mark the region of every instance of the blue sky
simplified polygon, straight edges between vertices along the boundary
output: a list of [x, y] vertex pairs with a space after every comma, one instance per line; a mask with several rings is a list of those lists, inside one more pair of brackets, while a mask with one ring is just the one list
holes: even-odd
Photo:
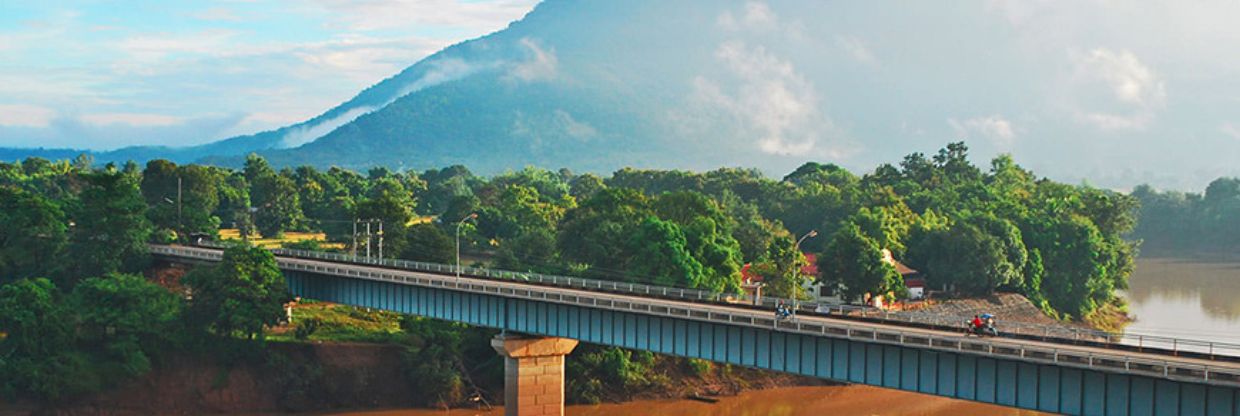
[[[1056, 179], [1124, 188], [1142, 182], [1184, 189], [1202, 189], [1212, 178], [1240, 173], [1240, 0], [967, 0], [900, 4], [818, 0], [703, 0], [644, 6], [702, 18], [711, 24], [677, 28], [683, 37], [710, 31], [707, 67], [686, 80], [692, 102], [708, 107], [701, 113], [737, 123], [737, 130], [758, 138], [761, 151], [797, 159], [830, 161], [865, 170], [913, 151], [931, 152], [951, 140], [966, 140], [982, 160], [998, 153], [1013, 153], [1022, 164]], [[446, 46], [502, 29], [532, 9], [537, 0], [204, 0], [196, 1], [0, 1], [0, 146], [107, 149], [140, 144], [192, 145], [293, 124], [311, 118]], [[664, 50], [645, 43], [654, 57], [692, 51]], [[635, 3], [583, 3], [599, 10]]]
[[336, 0], [292, 1], [0, 1], [0, 146], [108, 149], [137, 144], [191, 145], [292, 124], [314, 116], [443, 47], [498, 30], [532, 10], [535, 0]]

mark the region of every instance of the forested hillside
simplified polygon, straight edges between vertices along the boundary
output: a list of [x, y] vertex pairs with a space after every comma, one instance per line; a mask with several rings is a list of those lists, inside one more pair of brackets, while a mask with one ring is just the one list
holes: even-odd
[[1140, 220], [1132, 234], [1134, 238], [1143, 240], [1145, 246], [1158, 250], [1183, 252], [1202, 251], [1214, 253], [1240, 250], [1240, 178], [1219, 178], [1209, 184], [1204, 193], [1169, 191], [1159, 191], [1147, 185], [1138, 186], [1131, 194], [1141, 205]]

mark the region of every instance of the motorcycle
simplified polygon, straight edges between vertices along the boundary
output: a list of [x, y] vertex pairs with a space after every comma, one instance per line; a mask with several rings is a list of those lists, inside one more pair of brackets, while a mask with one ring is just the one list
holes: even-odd
[[971, 320], [965, 320], [966, 335], [975, 335], [979, 337], [986, 336], [991, 336], [998, 337], [999, 333], [995, 325], [995, 319], [994, 315], [988, 314], [984, 314], [980, 316], [983, 323], [981, 326], [975, 326]]

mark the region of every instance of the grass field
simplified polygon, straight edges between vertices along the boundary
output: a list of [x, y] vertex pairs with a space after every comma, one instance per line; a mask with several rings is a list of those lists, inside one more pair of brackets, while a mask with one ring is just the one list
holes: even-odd
[[389, 342], [397, 340], [402, 336], [399, 323], [400, 315], [392, 312], [308, 300], [304, 300], [293, 308], [293, 324], [272, 328], [268, 333], [268, 339], [289, 341], [296, 340], [295, 332], [297, 325], [303, 325], [308, 321], [313, 320], [317, 322], [317, 328], [304, 340], [313, 341], [363, 342]]
[[[263, 238], [256, 234], [250, 235], [250, 241], [257, 246], [264, 248], [278, 248], [287, 243], [291, 243], [309, 240], [324, 242], [320, 246], [323, 248], [332, 248], [341, 249], [345, 246], [340, 243], [326, 243], [326, 236], [322, 233], [290, 232], [285, 232], [283, 237], [279, 239], [275, 239]], [[241, 240], [240, 230], [233, 228], [227, 228], [225, 229], [220, 229], [219, 234], [221, 240]]]

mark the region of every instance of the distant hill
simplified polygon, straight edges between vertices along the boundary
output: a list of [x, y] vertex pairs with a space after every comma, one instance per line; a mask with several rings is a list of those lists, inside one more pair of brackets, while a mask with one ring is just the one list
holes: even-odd
[[[301, 126], [285, 130], [286, 143], [297, 147], [259, 151], [275, 165], [337, 165], [354, 168], [376, 165], [421, 169], [462, 163], [479, 172], [490, 173], [531, 165], [567, 167], [577, 170], [607, 171], [624, 166], [705, 168], [725, 164], [751, 164], [757, 150], [723, 147], [714, 125], [688, 135], [675, 111], [689, 94], [694, 68], [675, 61], [709, 63], [715, 51], [710, 38], [675, 35], [687, 27], [714, 24], [713, 17], [694, 20], [685, 16], [705, 16], [686, 6], [649, 1], [617, 2], [552, 0], [541, 4], [525, 18], [496, 33], [447, 48], [363, 92], [358, 97]], [[240, 157], [207, 157], [206, 162], [239, 165]], [[651, 50], [649, 44], [674, 40], [677, 46]], [[323, 135], [302, 145], [303, 140]]]
[[[93, 153], [98, 162], [159, 158], [237, 166], [248, 152], [259, 152], [277, 166], [309, 165], [360, 168], [376, 165], [420, 169], [461, 163], [482, 174], [535, 165], [605, 172], [624, 166], [702, 169], [728, 165], [786, 168], [797, 163], [761, 148], [762, 136], [770, 133], [738, 113], [743, 102], [719, 106], [709, 94], [730, 94], [729, 78], [763, 74], [737, 74], [719, 64], [732, 32], [717, 29], [719, 12], [745, 14], [745, 3], [738, 1], [695, 4], [641, 0], [627, 2], [548, 0], [504, 30], [446, 48], [358, 94], [354, 98], [307, 121], [279, 129], [192, 147], [176, 148], [143, 146]], [[0, 158], [14, 159], [33, 154], [48, 157], [73, 157], [79, 150], [37, 151], [0, 149]], [[746, 50], [743, 45], [733, 53], [767, 53], [762, 49]], [[775, 134], [787, 134], [790, 128], [776, 127]]]

